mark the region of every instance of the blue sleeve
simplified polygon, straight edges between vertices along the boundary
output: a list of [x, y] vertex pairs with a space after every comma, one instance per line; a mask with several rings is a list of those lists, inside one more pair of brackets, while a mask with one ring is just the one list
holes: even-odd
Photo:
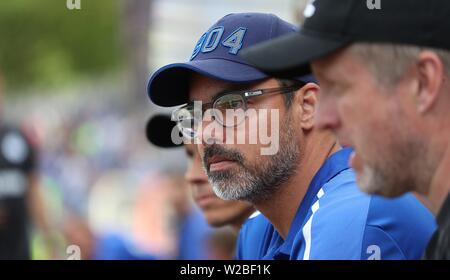
[[296, 242], [295, 258], [299, 259], [324, 260], [359, 260], [361, 256], [361, 247], [369, 209], [370, 201], [370, 197], [361, 193], [356, 186], [351, 172], [341, 173], [339, 185], [331, 191], [325, 188], [325, 195], [318, 202], [318, 209], [314, 214], [309, 217], [311, 223], [310, 227], [304, 226], [301, 231]]
[[260, 214], [254, 217], [250, 217], [244, 224], [241, 229], [238, 237], [236, 255], [236, 260], [261, 260], [264, 256], [266, 252], [270, 242], [271, 234], [273, 232], [273, 228], [268, 221], [264, 216]]
[[[361, 246], [365, 220], [365, 215], [360, 215], [356, 212], [350, 213], [346, 216], [340, 215], [335, 216], [333, 212], [328, 211], [324, 211], [312, 217], [310, 230], [308, 226], [304, 227], [294, 243], [293, 254], [293, 258], [301, 260], [305, 259], [316, 260], [359, 260], [361, 255]], [[340, 212], [338, 208], [335, 212]], [[309, 234], [305, 232], [310, 231]]]
[[403, 253], [397, 242], [390, 237], [384, 230], [378, 227], [368, 225], [365, 230], [361, 252], [361, 260], [405, 260], [407, 259]]
[[421, 258], [428, 242], [436, 227], [435, 220], [431, 212], [425, 207], [411, 194], [407, 194], [398, 198], [392, 199], [386, 199], [375, 195], [372, 199], [366, 227], [361, 255], [361, 259], [376, 258], [378, 250], [382, 259], [399, 259], [412, 260]]
[[[361, 254], [361, 240], [362, 235], [360, 231], [358, 231], [358, 226], [352, 226], [352, 224], [345, 221], [340, 225], [336, 227], [332, 225], [328, 226], [319, 226], [315, 225], [313, 220], [311, 245], [308, 258], [311, 260], [360, 260]], [[296, 258], [302, 260], [305, 256], [305, 246], [302, 246], [301, 250], [298, 250]]]

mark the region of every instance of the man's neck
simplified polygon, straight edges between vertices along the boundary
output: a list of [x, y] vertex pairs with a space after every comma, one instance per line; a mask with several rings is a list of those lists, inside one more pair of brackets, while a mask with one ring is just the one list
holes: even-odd
[[314, 176], [328, 157], [340, 149], [334, 138], [331, 142], [329, 137], [323, 137], [328, 140], [321, 143], [313, 143], [314, 138], [310, 145], [306, 144], [303, 154], [296, 172], [284, 185], [280, 186], [279, 191], [271, 196], [269, 200], [255, 203], [255, 208], [261, 212], [264, 216], [268, 218], [271, 223], [284, 240], [286, 239], [292, 223], [300, 204], [303, 199]]
[[433, 176], [429, 191], [426, 196], [430, 203], [431, 210], [436, 214], [439, 212], [445, 200], [450, 192], [450, 143], [449, 143], [440, 162], [436, 171]]

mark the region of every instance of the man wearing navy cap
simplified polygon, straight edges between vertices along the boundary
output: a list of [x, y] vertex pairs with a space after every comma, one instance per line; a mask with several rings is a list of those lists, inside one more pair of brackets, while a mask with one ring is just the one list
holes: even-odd
[[185, 104], [173, 112], [172, 119], [176, 121], [185, 139], [191, 138], [198, 146], [209, 180], [218, 196], [225, 199], [250, 201], [261, 213], [247, 221], [240, 233], [237, 258], [242, 259], [415, 259], [419, 258], [434, 229], [432, 214], [410, 194], [394, 200], [387, 200], [362, 194], [356, 186], [354, 174], [347, 163], [351, 150], [341, 148], [330, 131], [315, 129], [315, 115], [319, 87], [310, 73], [303, 73], [292, 80], [280, 80], [274, 79], [248, 65], [238, 54], [244, 48], [284, 35], [295, 33], [295, 27], [271, 14], [246, 13], [227, 15], [211, 27], [199, 40], [189, 62], [168, 65], [155, 72], [150, 79], [148, 89], [151, 100], [160, 106], [173, 106]]
[[334, 130], [342, 144], [354, 147], [355, 152], [350, 161], [357, 174], [358, 182], [362, 190], [368, 193], [394, 197], [410, 191], [416, 191], [425, 196], [433, 212], [438, 213], [439, 230], [435, 233], [426, 253], [426, 259], [450, 259], [450, 117], [449, 113], [450, 95], [450, 2], [446, 0], [414, 1], [382, 0], [377, 8], [363, 1], [351, 0], [334, 1], [330, 0], [310, 1], [305, 13], [307, 18], [301, 31], [249, 50], [245, 56], [248, 61], [265, 71], [277, 76], [292, 77], [308, 72], [310, 63], [321, 84], [322, 90], [317, 122], [319, 127]]

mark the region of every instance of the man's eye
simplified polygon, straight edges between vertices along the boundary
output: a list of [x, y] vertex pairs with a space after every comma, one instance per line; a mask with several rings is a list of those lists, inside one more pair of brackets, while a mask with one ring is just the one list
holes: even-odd
[[228, 106], [232, 109], [236, 109], [241, 108], [242, 104], [242, 101], [238, 100], [234, 101], [230, 101]]
[[187, 151], [186, 154], [189, 159], [192, 159], [193, 157], [193, 152], [189, 151]]

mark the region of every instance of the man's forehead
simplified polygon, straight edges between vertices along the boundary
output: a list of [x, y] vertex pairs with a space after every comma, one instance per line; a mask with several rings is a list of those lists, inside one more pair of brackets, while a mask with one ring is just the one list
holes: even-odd
[[213, 94], [216, 90], [226, 89], [228, 85], [226, 82], [215, 79], [210, 78], [196, 73], [191, 73], [189, 80], [189, 91], [188, 95], [190, 100], [196, 100], [203, 99], [208, 96]]
[[332, 80], [337, 79], [351, 79], [352, 77], [361, 65], [354, 55], [351, 53], [349, 48], [345, 48], [332, 53], [324, 57], [315, 60], [311, 63], [312, 69], [315, 75], [320, 79], [328, 79]]
[[234, 83], [213, 79], [201, 75], [195, 74], [191, 76], [189, 86], [189, 101], [211, 99], [220, 94], [224, 92], [232, 91], [236, 91], [243, 90], [251, 88], [255, 85], [262, 82], [244, 83]]

